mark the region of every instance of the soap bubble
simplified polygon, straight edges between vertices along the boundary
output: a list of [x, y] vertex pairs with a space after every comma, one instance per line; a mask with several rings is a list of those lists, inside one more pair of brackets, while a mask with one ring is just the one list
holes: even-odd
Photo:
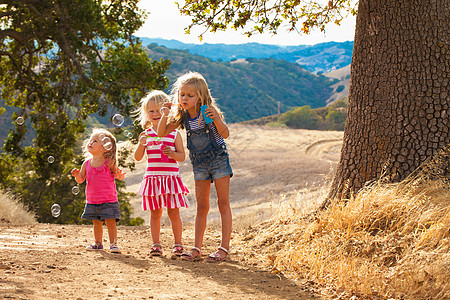
[[124, 133], [125, 136], [129, 138], [131, 138], [133, 135], [133, 133], [127, 130], [125, 130]]
[[124, 122], [124, 118], [123, 116], [119, 114], [115, 114], [112, 118], [112, 120], [113, 124], [117, 126], [121, 126]]
[[74, 186], [72, 189], [72, 193], [75, 195], [78, 195], [80, 191], [79, 187], [78, 186]]
[[147, 144], [147, 136], [143, 135], [145, 136], [141, 136], [140, 140], [139, 138], [139, 143], [144, 146], [148, 145]]
[[101, 141], [103, 145], [103, 147], [107, 150], [111, 150], [113, 146], [110, 138], [108, 137], [104, 137]]
[[51, 210], [52, 216], [56, 218], [59, 217], [61, 210], [61, 209], [60, 205], [56, 204], [54, 204], [51, 206]]
[[101, 133], [98, 135], [98, 137], [101, 141], [102, 140], [105, 138], [105, 135]]
[[113, 146], [111, 142], [108, 142], [104, 144], [103, 146], [107, 151], [108, 149], [108, 151], [112, 149]]
[[51, 165], [55, 160], [56, 159], [52, 156], [48, 156], [47, 160]]
[[16, 123], [19, 125], [23, 125], [25, 121], [23, 117], [19, 116], [16, 120]]

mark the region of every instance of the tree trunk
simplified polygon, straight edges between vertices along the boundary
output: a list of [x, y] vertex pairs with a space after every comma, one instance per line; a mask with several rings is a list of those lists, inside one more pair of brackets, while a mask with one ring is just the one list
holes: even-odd
[[429, 157], [450, 143], [449, 136], [450, 119], [449, 80], [449, 0], [360, 0], [357, 20], [351, 71], [351, 80], [347, 118], [340, 161], [325, 207], [335, 198], [341, 199], [348, 197], [362, 188], [366, 182], [376, 180], [383, 174], [392, 182], [404, 179]]

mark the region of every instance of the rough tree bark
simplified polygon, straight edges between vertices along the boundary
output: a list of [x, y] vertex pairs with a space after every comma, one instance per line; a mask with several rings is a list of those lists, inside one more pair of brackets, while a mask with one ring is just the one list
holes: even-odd
[[394, 182], [405, 178], [429, 157], [450, 143], [449, 134], [450, 121], [449, 78], [449, 12], [450, 2], [446, 0], [360, 0], [357, 18], [351, 74], [348, 111], [340, 162], [328, 197], [322, 207], [326, 207], [334, 197], [338, 199], [346, 198], [363, 187], [366, 182], [378, 179], [383, 172], [389, 180]]

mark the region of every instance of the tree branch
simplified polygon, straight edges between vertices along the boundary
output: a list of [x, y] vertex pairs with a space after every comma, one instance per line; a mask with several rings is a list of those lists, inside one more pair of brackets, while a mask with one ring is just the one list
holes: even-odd
[[12, 29], [6, 29], [4, 30], [0, 30], [0, 38], [10, 37], [22, 44], [25, 44], [26, 40], [28, 40], [28, 37], [24, 34]]

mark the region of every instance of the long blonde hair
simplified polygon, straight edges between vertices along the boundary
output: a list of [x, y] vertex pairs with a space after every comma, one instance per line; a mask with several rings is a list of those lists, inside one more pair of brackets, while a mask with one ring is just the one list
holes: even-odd
[[158, 90], [154, 90], [141, 99], [140, 103], [140, 107], [135, 111], [134, 110], [134, 115], [143, 129], [147, 129], [152, 127], [152, 123], [148, 115], [148, 111], [149, 103], [153, 102], [158, 106], [158, 110], [162, 107], [163, 103], [170, 101], [168, 95], [162, 91]]
[[[113, 134], [112, 134], [107, 130], [100, 128], [93, 128], [92, 132], [89, 138], [83, 142], [83, 154], [86, 159], [92, 158], [92, 154], [88, 152], [87, 146], [92, 137], [96, 135], [100, 137], [102, 134], [106, 138], [108, 138], [111, 144], [111, 148], [104, 152], [103, 155], [104, 158], [109, 161], [108, 166], [113, 174], [118, 170], [117, 157], [117, 143], [115, 138]], [[101, 140], [101, 141], [105, 148], [106, 143]]]
[[180, 76], [172, 86], [170, 95], [175, 107], [175, 110], [172, 118], [170, 121], [179, 124], [177, 125], [184, 129], [183, 119], [187, 113], [187, 112], [179, 106], [179, 91], [182, 86], [190, 85], [194, 87], [200, 100], [200, 103], [196, 102], [196, 110], [200, 112], [200, 106], [205, 105], [209, 107], [214, 107], [218, 113], [223, 120], [223, 114], [217, 106], [214, 98], [212, 98], [208, 85], [204, 77], [200, 73], [196, 72], [189, 72]]

